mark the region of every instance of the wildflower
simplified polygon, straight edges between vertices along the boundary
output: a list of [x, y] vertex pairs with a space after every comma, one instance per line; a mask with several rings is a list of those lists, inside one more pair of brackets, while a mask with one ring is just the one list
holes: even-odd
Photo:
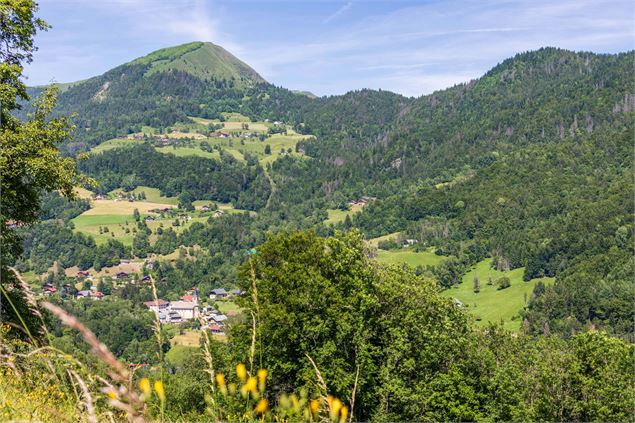
[[245, 379], [247, 374], [245, 365], [241, 363], [239, 363], [236, 367], [236, 373], [238, 377], [242, 380], [244, 380]]
[[255, 394], [257, 391], [257, 379], [254, 377], [249, 377], [243, 388], [244, 392], [250, 392]]
[[227, 391], [225, 377], [223, 373], [219, 373], [217, 374], [216, 375], [216, 381], [218, 385], [220, 390], [225, 396]]
[[342, 423], [346, 422], [346, 420], [348, 416], [349, 410], [347, 406], [342, 406], [341, 410], [340, 411], [340, 422]]
[[139, 386], [141, 390], [145, 395], [147, 397], [151, 392], [151, 387], [150, 382], [148, 378], [142, 378], [139, 382]]
[[108, 390], [107, 394], [110, 399], [113, 400], [117, 399], [117, 395], [115, 391], [113, 389], [109, 389], [111, 390]]
[[255, 409], [256, 413], [261, 415], [265, 413], [268, 409], [268, 400], [264, 399], [261, 399], [257, 404]]
[[330, 418], [332, 421], [336, 421], [338, 416], [339, 416], [340, 409], [342, 408], [342, 403], [339, 399], [335, 398], [331, 401], [330, 406]]
[[157, 395], [162, 402], [166, 399], [165, 398], [164, 386], [162, 382], [163, 381], [157, 380], [154, 384], [154, 389], [157, 394]]
[[260, 383], [263, 383], [266, 379], [268, 375], [268, 371], [265, 369], [259, 369], [257, 373], [257, 376]]
[[313, 416], [317, 416], [318, 413], [320, 408], [320, 404], [318, 400], [311, 400], [310, 403], [310, 410], [313, 415]]
[[234, 395], [236, 392], [236, 384], [232, 383], [231, 382], [228, 386], [228, 388], [230, 395]]

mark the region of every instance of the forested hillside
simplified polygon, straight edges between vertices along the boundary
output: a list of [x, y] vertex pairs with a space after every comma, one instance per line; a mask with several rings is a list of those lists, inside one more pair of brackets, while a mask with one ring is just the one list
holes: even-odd
[[[616, 421], [630, 420], [633, 408], [633, 325], [635, 216], [633, 149], [635, 109], [634, 52], [606, 55], [546, 48], [508, 58], [478, 79], [413, 99], [377, 89], [318, 98], [269, 84], [253, 69], [217, 45], [195, 42], [154, 52], [91, 79], [61, 86], [53, 117], [72, 116], [76, 131], [60, 145], [67, 169], [76, 168], [82, 175], [60, 173], [64, 183], [44, 183], [28, 189], [29, 219], [2, 213], [13, 249], [2, 274], [16, 274], [12, 293], [25, 292], [24, 300], [10, 310], [11, 318], [35, 310], [25, 322], [0, 330], [11, 335], [11, 357], [20, 357], [18, 373], [53, 366], [21, 354], [24, 343], [49, 345], [82, 361], [73, 372], [47, 380], [46, 371], [33, 371], [69, 398], [64, 420], [74, 421], [86, 412], [72, 401], [81, 388], [83, 401], [94, 391], [100, 419], [113, 407], [129, 417], [167, 420], [402, 421]], [[36, 388], [12, 383], [10, 396], [32, 395]], [[57, 413], [51, 394], [44, 392], [46, 417]], [[9, 111], [13, 126], [34, 106]], [[57, 139], [65, 138], [70, 127], [62, 117]], [[35, 116], [44, 127], [48, 108]], [[96, 347], [90, 329], [107, 347]], [[30, 182], [27, 176], [14, 179], [18, 185]], [[84, 327], [60, 310], [76, 315]], [[29, 88], [34, 97], [44, 88]]]

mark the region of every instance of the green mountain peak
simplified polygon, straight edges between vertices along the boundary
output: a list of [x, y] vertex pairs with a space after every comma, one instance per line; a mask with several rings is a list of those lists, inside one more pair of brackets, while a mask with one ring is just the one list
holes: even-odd
[[146, 72], [146, 76], [161, 72], [172, 70], [183, 71], [204, 80], [218, 79], [244, 81], [251, 83], [263, 83], [267, 82], [255, 70], [223, 48], [210, 42], [193, 42], [161, 49], [128, 63], [131, 65], [140, 64], [144, 65], [149, 64], [151, 68]]

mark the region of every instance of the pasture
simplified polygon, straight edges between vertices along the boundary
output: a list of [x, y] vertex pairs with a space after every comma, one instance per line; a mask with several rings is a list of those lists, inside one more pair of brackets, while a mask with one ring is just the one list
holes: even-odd
[[[155, 220], [146, 221], [147, 226], [154, 232], [160, 225], [165, 229], [172, 228], [178, 233], [194, 222], [204, 222], [209, 218], [210, 214], [188, 213], [191, 219], [185, 220], [180, 219], [180, 226], [173, 226], [174, 217], [166, 217], [162, 218], [158, 215], [148, 211], [157, 208], [175, 208], [173, 204], [143, 201], [93, 200], [91, 209], [72, 219], [76, 231], [92, 235], [98, 244], [106, 243], [108, 239], [115, 239], [127, 245], [131, 245], [135, 234], [136, 223], [133, 216], [134, 210], [138, 209], [142, 218], [148, 215], [154, 216]], [[153, 234], [150, 238], [151, 243], [155, 241], [157, 236]], [[157, 189], [150, 195], [158, 195]]]
[[90, 152], [94, 154], [102, 153], [103, 152], [117, 148], [128, 147], [132, 146], [136, 144], [142, 143], [144, 141], [125, 138], [116, 138], [104, 142], [92, 148], [91, 148]]
[[[523, 281], [524, 267], [505, 272], [501, 272], [491, 268], [492, 259], [488, 258], [478, 263], [464, 275], [460, 284], [441, 293], [445, 296], [455, 298], [462, 302], [469, 313], [476, 317], [478, 325], [485, 326], [490, 322], [497, 323], [502, 322], [506, 329], [517, 331], [521, 326], [521, 320], [516, 316], [525, 307], [537, 282], [541, 281], [546, 284], [553, 284], [553, 278], [534, 279], [527, 282]], [[496, 279], [506, 275], [510, 280], [511, 286], [501, 290], [497, 290]], [[473, 293], [473, 281], [476, 274], [480, 283], [480, 293]], [[489, 278], [493, 279], [492, 284], [488, 285]]]
[[378, 254], [376, 260], [381, 263], [390, 264], [406, 264], [414, 269], [418, 266], [436, 266], [448, 257], [436, 255], [433, 247], [425, 251], [417, 252], [410, 248], [401, 248], [403, 249], [389, 250], [378, 250]]
[[363, 206], [357, 204], [350, 207], [350, 210], [331, 209], [327, 209], [328, 217], [324, 222], [325, 225], [336, 224], [344, 221], [347, 215], [352, 215], [362, 210]]

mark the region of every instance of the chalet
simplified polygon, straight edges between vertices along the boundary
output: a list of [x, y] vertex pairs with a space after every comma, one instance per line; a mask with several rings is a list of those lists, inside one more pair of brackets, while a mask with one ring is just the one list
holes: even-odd
[[217, 324], [210, 324], [209, 327], [210, 331], [214, 334], [219, 335], [225, 335], [221, 326]]
[[149, 282], [151, 281], [151, 277], [148, 275], [144, 276], [144, 277], [140, 279], [140, 282]]
[[214, 134], [218, 138], [229, 138], [230, 136], [230, 134], [225, 132], [220, 131]]
[[192, 218], [189, 215], [182, 213], [180, 215], [179, 213], [179, 218], [181, 219], [188, 220]]
[[223, 215], [224, 213], [224, 211], [222, 210], [216, 210], [213, 215], [213, 217], [217, 218]]
[[124, 272], [118, 272], [116, 275], [116, 279], [126, 279], [130, 277], [130, 275], [128, 273]]
[[223, 299], [228, 297], [228, 294], [226, 290], [222, 288], [212, 289], [210, 296], [210, 299]]
[[142, 303], [151, 310], [155, 312], [157, 312], [161, 310], [167, 310], [169, 307], [170, 303], [167, 301], [160, 299], [156, 299], [158, 300], [153, 300]]
[[243, 291], [239, 289], [232, 289], [230, 292], [232, 296], [240, 296], [244, 294], [244, 291]]
[[57, 289], [54, 287], [50, 285], [44, 285], [43, 288], [43, 293], [47, 295], [51, 295], [57, 292]]
[[209, 211], [211, 210], [210, 206], [206, 205], [204, 205], [201, 207], [201, 211]]
[[100, 300], [104, 298], [105, 294], [100, 291], [96, 291], [91, 294], [91, 298], [95, 299], [96, 300]]
[[77, 299], [82, 298], [90, 298], [91, 296], [91, 292], [92, 291], [88, 290], [77, 291], [76, 297]]
[[414, 239], [406, 239], [405, 242], [407, 245], [411, 246], [418, 243], [418, 240]]
[[105, 198], [103, 194], [98, 194], [95, 196], [95, 200], [103, 200]]
[[229, 318], [225, 315], [221, 314], [212, 314], [211, 316], [214, 321], [218, 324], [221, 324]]
[[75, 276], [78, 278], [86, 278], [90, 277], [90, 273], [87, 271], [78, 271], [77, 275]]
[[153, 221], [156, 219], [153, 216], [149, 215], [145, 217], [144, 220], [147, 221]]

